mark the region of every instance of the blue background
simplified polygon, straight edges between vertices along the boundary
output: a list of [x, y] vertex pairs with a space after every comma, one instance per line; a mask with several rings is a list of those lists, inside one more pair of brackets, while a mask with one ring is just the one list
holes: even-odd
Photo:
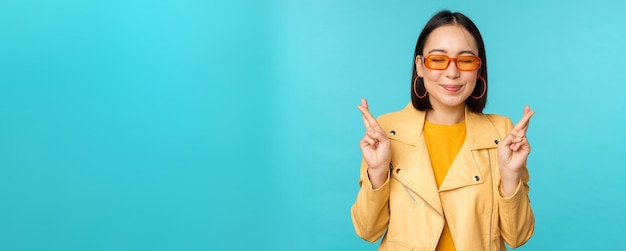
[[360, 240], [353, 231], [349, 210], [358, 192], [359, 140], [364, 132], [356, 105], [366, 96], [375, 115], [401, 109], [408, 102], [413, 48], [421, 28], [436, 11], [446, 8], [466, 14], [479, 26], [486, 43], [491, 86], [486, 112], [507, 115], [517, 122], [526, 103], [536, 110], [529, 133], [533, 151], [528, 162], [531, 178], [531, 198], [537, 219], [535, 236], [519, 250], [600, 250], [621, 247], [626, 219], [626, 176], [624, 154], [626, 104], [624, 70], [626, 35], [625, 3], [617, 1], [530, 1], [516, 2], [494, 1], [334, 1], [193, 1], [119, 1], [23, 1], [3, 0], [0, 4], [0, 250], [376, 250], [377, 245]]

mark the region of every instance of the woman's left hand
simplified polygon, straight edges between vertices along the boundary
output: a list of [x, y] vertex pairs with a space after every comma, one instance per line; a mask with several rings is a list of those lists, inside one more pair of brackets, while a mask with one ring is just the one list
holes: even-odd
[[524, 109], [524, 114], [522, 118], [507, 135], [503, 140], [498, 143], [498, 160], [500, 169], [502, 188], [505, 196], [509, 196], [514, 193], [520, 180], [520, 171], [525, 164], [530, 151], [530, 145], [526, 137], [526, 132], [528, 128], [530, 119], [534, 113], [527, 104]]

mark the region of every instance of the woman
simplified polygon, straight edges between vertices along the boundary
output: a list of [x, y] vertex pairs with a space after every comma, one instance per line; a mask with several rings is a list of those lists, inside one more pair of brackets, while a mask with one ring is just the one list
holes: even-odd
[[377, 120], [370, 113], [365, 98], [358, 107], [362, 114], [366, 132], [360, 143], [363, 159], [360, 175], [361, 188], [350, 212], [357, 235], [373, 243], [385, 234], [378, 250], [506, 250], [504, 242], [514, 248], [522, 245], [532, 237], [534, 229], [534, 218], [528, 195], [528, 172], [525, 166], [531, 148], [525, 136], [533, 112], [526, 106], [521, 120], [515, 126], [505, 116], [482, 114], [487, 98], [487, 68], [484, 44], [481, 35], [472, 21], [462, 14], [442, 11], [431, 18], [422, 31], [416, 44], [411, 85], [411, 102], [402, 110], [384, 115]]

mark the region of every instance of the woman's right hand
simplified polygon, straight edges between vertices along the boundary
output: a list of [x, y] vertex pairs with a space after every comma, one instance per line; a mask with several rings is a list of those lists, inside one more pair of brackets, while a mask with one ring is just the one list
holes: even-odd
[[360, 142], [360, 147], [364, 159], [368, 166], [368, 173], [373, 186], [376, 188], [383, 184], [387, 177], [391, 158], [390, 141], [381, 127], [369, 111], [366, 99], [362, 99], [361, 103], [358, 107], [362, 114], [363, 121], [366, 131], [364, 136]]

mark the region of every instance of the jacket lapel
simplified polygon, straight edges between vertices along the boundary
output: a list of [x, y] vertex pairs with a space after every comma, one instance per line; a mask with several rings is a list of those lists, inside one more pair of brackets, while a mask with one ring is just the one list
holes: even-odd
[[400, 173], [397, 169], [393, 173], [394, 177], [407, 186], [414, 192], [418, 194], [423, 200], [443, 216], [443, 211], [433, 172], [431, 163], [424, 137], [422, 133], [426, 112], [417, 110], [409, 103], [405, 108], [398, 113], [391, 115], [390, 121], [395, 122], [390, 127], [382, 126], [387, 129], [389, 138], [403, 143], [403, 145], [408, 145], [412, 148], [406, 163], [412, 163], [412, 165], [403, 167]]
[[484, 156], [477, 156], [480, 154], [486, 154], [474, 150], [489, 148], [493, 148], [497, 147], [494, 141], [499, 138], [497, 133], [494, 127], [486, 115], [482, 114], [478, 114], [470, 112], [466, 108], [466, 124], [467, 136], [465, 141], [452, 164], [439, 190], [440, 191], [445, 191], [467, 186], [481, 184], [484, 182], [482, 174], [487, 172], [481, 172], [480, 167], [489, 168], [489, 159]]

